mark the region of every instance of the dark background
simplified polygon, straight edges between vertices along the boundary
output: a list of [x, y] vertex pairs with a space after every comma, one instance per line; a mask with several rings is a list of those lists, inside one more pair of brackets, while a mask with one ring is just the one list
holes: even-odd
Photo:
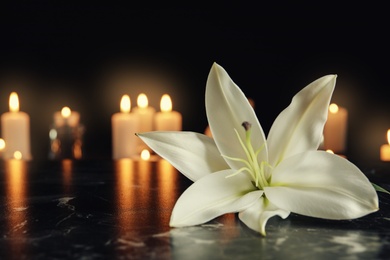
[[254, 98], [256, 105], [255, 110], [264, 129], [267, 134], [274, 119], [290, 102], [292, 97], [302, 88], [315, 79], [330, 73], [339, 75], [332, 101], [348, 109], [349, 113], [348, 146], [348, 158], [357, 164], [370, 165], [379, 163], [379, 147], [386, 142], [386, 131], [390, 127], [388, 82], [390, 50], [389, 21], [386, 6], [364, 3], [281, 4], [259, 3], [253, 4], [187, 5], [159, 6], [148, 3], [144, 5], [132, 5], [128, 2], [86, 3], [63, 1], [19, 1], [0, 5], [0, 113], [8, 111], [8, 99], [11, 91], [18, 92], [22, 110], [31, 116], [32, 153], [35, 159], [46, 159], [49, 145], [48, 133], [53, 113], [66, 105], [80, 112], [82, 123], [86, 126], [85, 141], [85, 158], [111, 158], [111, 115], [119, 110], [119, 100], [123, 94], [129, 94], [134, 107], [138, 93], [145, 92], [149, 98], [149, 103], [158, 110], [160, 96], [165, 92], [172, 96], [174, 109], [183, 113], [183, 130], [202, 132], [207, 125], [204, 106], [205, 83], [212, 63], [216, 62], [223, 66], [248, 97]]

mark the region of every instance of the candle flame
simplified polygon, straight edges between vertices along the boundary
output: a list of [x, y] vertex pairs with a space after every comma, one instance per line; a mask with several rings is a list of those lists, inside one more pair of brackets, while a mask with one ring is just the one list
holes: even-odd
[[335, 153], [330, 149], [327, 149], [326, 152], [333, 154]]
[[141, 155], [141, 159], [144, 160], [149, 160], [150, 158], [150, 153], [147, 149], [143, 149], [145, 150], [142, 150]]
[[120, 106], [120, 108], [121, 112], [125, 113], [129, 113], [131, 109], [131, 104], [130, 97], [127, 95], [123, 95], [121, 99]]
[[388, 129], [387, 134], [387, 140], [390, 146], [390, 129]]
[[137, 106], [141, 108], [145, 108], [148, 107], [148, 100], [147, 96], [143, 93], [139, 94], [139, 95], [137, 99]]
[[61, 115], [65, 118], [69, 118], [71, 114], [71, 109], [69, 107], [65, 106], [66, 107], [63, 107], [61, 111]]
[[0, 151], [4, 150], [6, 145], [6, 144], [4, 140], [5, 139], [0, 138]]
[[22, 153], [19, 151], [15, 151], [13, 155], [14, 158], [18, 160], [21, 160], [22, 158]]
[[329, 110], [330, 112], [334, 114], [338, 112], [339, 108], [336, 104], [332, 103], [331, 105], [330, 103]]
[[19, 110], [19, 101], [18, 96], [16, 92], [12, 92], [10, 95], [9, 102], [9, 108], [11, 112], [18, 112]]
[[170, 96], [168, 94], [164, 94], [161, 99], [160, 103], [160, 107], [161, 111], [165, 112], [169, 112], [172, 111], [172, 102]]

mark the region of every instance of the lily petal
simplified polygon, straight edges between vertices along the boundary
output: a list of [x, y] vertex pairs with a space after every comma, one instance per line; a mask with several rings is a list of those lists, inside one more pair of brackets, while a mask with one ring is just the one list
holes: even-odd
[[270, 130], [267, 141], [269, 152], [269, 163], [274, 167], [285, 158], [309, 150], [317, 150], [321, 141], [324, 125], [327, 119], [329, 102], [335, 86], [336, 79], [336, 75], [329, 75], [320, 78], [308, 85], [294, 96], [289, 106], [281, 112], [274, 122]]
[[157, 131], [153, 132], [139, 133], [136, 135], [141, 138], [146, 144], [158, 154], [169, 162], [180, 172], [193, 181], [195, 181], [208, 174], [229, 168], [225, 161], [221, 156], [215, 144], [213, 139], [202, 134], [191, 132], [182, 131], [162, 132]]
[[239, 213], [239, 217], [242, 222], [246, 224], [250, 228], [258, 232], [265, 236], [267, 231], [265, 229], [267, 221], [272, 217], [277, 215], [284, 219], [289, 216], [290, 212], [279, 208], [274, 205], [268, 200], [266, 198], [262, 197], [249, 207], [243, 211]]
[[[236, 158], [246, 158], [245, 152], [242, 148], [236, 133], [235, 129], [237, 130], [242, 140], [245, 140], [245, 131], [242, 125], [244, 121], [251, 123], [252, 135], [257, 138], [252, 139], [252, 146], [256, 149], [263, 148], [258, 157], [260, 161], [267, 161], [267, 148], [265, 142], [265, 136], [263, 131], [252, 107], [248, 101], [247, 97], [243, 93], [231, 79], [225, 70], [214, 62], [208, 77], [206, 89], [206, 111], [211, 131], [219, 150], [223, 155]], [[242, 163], [236, 161], [226, 160], [232, 169], [238, 169], [242, 167]]]
[[181, 227], [201, 224], [213, 219], [223, 214], [237, 212], [241, 211], [248, 207], [262, 196], [263, 191], [258, 190], [254, 191], [255, 189], [250, 180], [246, 175], [242, 174], [226, 178], [235, 171], [231, 170], [225, 170], [215, 173], [209, 174], [195, 182], [182, 194], [176, 203], [172, 212], [170, 226], [175, 227]]
[[378, 210], [378, 197], [375, 190], [365, 175], [354, 165], [347, 160], [339, 156], [322, 151], [311, 151], [289, 157], [280, 163], [273, 171], [271, 186], [263, 188], [267, 198], [278, 207], [289, 211], [308, 216], [330, 219], [354, 219], [368, 214]]

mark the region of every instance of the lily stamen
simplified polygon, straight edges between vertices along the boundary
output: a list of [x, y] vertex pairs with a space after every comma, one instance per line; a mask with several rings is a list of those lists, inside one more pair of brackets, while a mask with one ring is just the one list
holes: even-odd
[[228, 160], [237, 161], [244, 163], [247, 166], [240, 169], [234, 173], [226, 177], [231, 177], [236, 175], [246, 170], [250, 175], [254, 182], [256, 187], [260, 189], [264, 187], [269, 186], [269, 184], [265, 176], [265, 165], [269, 165], [267, 162], [263, 161], [260, 164], [257, 159], [258, 155], [264, 147], [264, 143], [258, 150], [255, 151], [251, 143], [251, 124], [245, 120], [242, 124], [246, 132], [245, 143], [241, 138], [237, 130], [235, 128], [234, 130], [244, 152], [246, 154], [247, 160], [241, 158], [237, 158], [221, 155]]

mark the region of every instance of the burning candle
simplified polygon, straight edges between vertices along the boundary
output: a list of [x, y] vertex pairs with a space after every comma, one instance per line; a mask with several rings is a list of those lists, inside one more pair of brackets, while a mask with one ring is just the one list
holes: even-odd
[[347, 125], [348, 113], [346, 109], [338, 106], [332, 102], [329, 107], [328, 119], [324, 127], [324, 149], [330, 149], [338, 154], [344, 154], [346, 149], [346, 139]]
[[157, 112], [155, 118], [155, 130], [160, 131], [181, 131], [182, 129], [182, 116], [179, 112], [175, 111], [172, 111], [172, 102], [170, 96], [166, 94], [164, 94], [161, 99], [160, 106], [161, 112]]
[[4, 150], [3, 157], [4, 159], [8, 159], [15, 158], [15, 153], [18, 157], [18, 159], [31, 160], [32, 158], [30, 150], [30, 119], [28, 114], [19, 110], [19, 101], [17, 93], [11, 92], [9, 100], [9, 112], [3, 113], [1, 116], [1, 125], [3, 138], [5, 142], [6, 146]]
[[[137, 107], [134, 108], [134, 113], [138, 116], [140, 121], [138, 131], [141, 132], [146, 132], [153, 131], [153, 125], [154, 121], [155, 109], [152, 107], [148, 105], [148, 100], [147, 96], [143, 93], [141, 93], [137, 98]], [[139, 153], [144, 149], [151, 149], [140, 139], [138, 139], [138, 145], [137, 152]]]
[[142, 93], [138, 96], [137, 101], [137, 107], [134, 108], [134, 113], [139, 115], [140, 119], [140, 132], [145, 132], [154, 130], [153, 129], [153, 120], [155, 112], [155, 109], [148, 104], [148, 99], [146, 95]]
[[140, 122], [139, 121], [139, 117], [133, 113], [130, 113], [131, 107], [131, 103], [129, 95], [123, 95], [120, 104], [120, 108], [121, 112], [115, 113], [112, 117], [112, 139], [113, 159], [129, 158], [132, 156], [137, 154], [138, 137], [134, 134], [139, 131]]
[[59, 111], [55, 112], [54, 117], [54, 123], [55, 127], [61, 127], [65, 125], [72, 127], [74, 127], [78, 125], [80, 120], [80, 114], [76, 111], [72, 111], [69, 107], [65, 106]]
[[383, 161], [390, 161], [390, 129], [388, 129], [387, 134], [387, 138], [388, 144], [383, 144], [380, 149], [380, 159]]

